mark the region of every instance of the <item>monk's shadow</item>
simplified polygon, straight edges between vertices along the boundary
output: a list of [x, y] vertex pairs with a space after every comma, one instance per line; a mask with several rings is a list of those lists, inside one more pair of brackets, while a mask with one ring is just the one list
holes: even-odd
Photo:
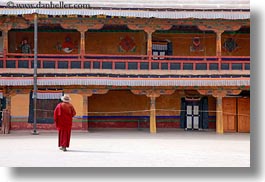
[[84, 153], [120, 153], [122, 152], [117, 152], [103, 151], [95, 151], [81, 150], [69, 150], [71, 149], [67, 150], [67, 152], [71, 152]]

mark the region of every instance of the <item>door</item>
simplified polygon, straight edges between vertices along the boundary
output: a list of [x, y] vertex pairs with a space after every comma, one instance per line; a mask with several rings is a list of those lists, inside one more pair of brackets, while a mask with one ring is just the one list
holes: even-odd
[[250, 98], [238, 98], [237, 102], [238, 104], [238, 132], [245, 132], [249, 133], [250, 131]]
[[236, 102], [236, 98], [223, 98], [223, 128], [224, 132], [236, 132], [237, 130], [237, 115]]
[[199, 116], [200, 118], [199, 111], [199, 103], [197, 102], [187, 102], [186, 111], [186, 130], [191, 130], [189, 129], [193, 130], [196, 129], [198, 130], [200, 125], [199, 124], [200, 119]]

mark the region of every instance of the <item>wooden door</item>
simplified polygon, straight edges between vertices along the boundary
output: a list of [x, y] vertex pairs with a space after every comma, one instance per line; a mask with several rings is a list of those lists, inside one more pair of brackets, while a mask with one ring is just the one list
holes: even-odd
[[223, 128], [224, 132], [237, 132], [237, 119], [236, 114], [237, 109], [236, 106], [237, 102], [236, 98], [223, 98]]
[[200, 118], [199, 111], [199, 103], [197, 102], [187, 102], [186, 111], [187, 109], [186, 116], [186, 130], [190, 129], [195, 130], [193, 129], [198, 130], [200, 125], [199, 120], [200, 122], [199, 116]]
[[250, 98], [238, 98], [238, 103], [237, 101], [238, 105], [238, 132], [250, 132]]

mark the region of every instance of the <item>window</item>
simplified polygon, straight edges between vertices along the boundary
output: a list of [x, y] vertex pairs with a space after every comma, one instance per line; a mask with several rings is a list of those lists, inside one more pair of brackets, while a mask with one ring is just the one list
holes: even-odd
[[158, 59], [166, 59], [163, 57], [159, 57], [162, 56], [168, 55], [167, 52], [168, 48], [167, 44], [162, 44], [154, 43], [152, 46], [153, 59], [157, 60]]
[[[36, 106], [37, 111], [36, 113], [37, 119], [37, 123], [50, 124], [54, 123], [53, 117], [53, 113], [55, 108], [60, 101], [60, 97], [64, 94], [60, 91], [38, 91], [37, 94], [37, 101]], [[34, 103], [33, 94], [31, 91], [30, 98], [30, 102], [29, 117], [28, 121], [29, 123], [33, 123], [34, 121]]]

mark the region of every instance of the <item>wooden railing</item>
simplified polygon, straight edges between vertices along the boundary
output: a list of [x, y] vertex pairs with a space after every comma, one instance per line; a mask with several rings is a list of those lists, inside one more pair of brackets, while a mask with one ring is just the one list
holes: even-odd
[[[250, 70], [250, 56], [224, 56], [220, 57], [214, 56], [153, 56], [150, 60], [147, 55], [118, 55], [84, 54], [86, 55], [74, 54], [69, 55], [63, 54], [38, 54], [38, 68], [45, 69], [97, 69], [101, 70], [105, 69], [116, 70]], [[0, 57], [0, 69], [11, 68], [33, 68], [34, 54], [22, 54], [10, 53]]]

